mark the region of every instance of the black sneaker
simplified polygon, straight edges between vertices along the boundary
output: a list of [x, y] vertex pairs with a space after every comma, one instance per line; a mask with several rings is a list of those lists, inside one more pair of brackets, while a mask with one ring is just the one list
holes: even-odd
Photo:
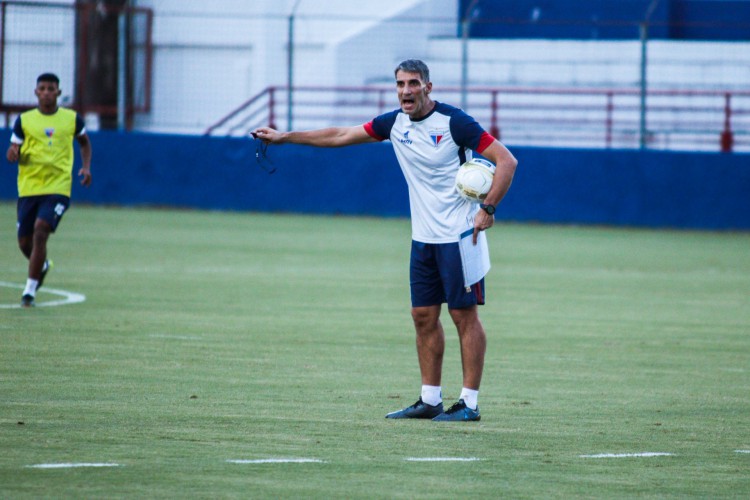
[[385, 418], [394, 419], [410, 418], [421, 419], [431, 419], [443, 413], [443, 406], [442, 402], [434, 406], [424, 403], [420, 397], [416, 403], [404, 409], [387, 414]]
[[53, 261], [51, 260], [45, 260], [45, 266], [42, 271], [40, 277], [38, 281], [37, 289], [38, 291], [41, 287], [43, 283], [47, 273], [52, 269], [53, 265]]
[[481, 417], [478, 406], [475, 411], [467, 407], [463, 399], [460, 400], [443, 413], [433, 418], [432, 421], [479, 421]]
[[27, 308], [34, 307], [35, 305], [35, 297], [29, 294], [26, 294], [22, 296], [21, 303], [21, 307]]

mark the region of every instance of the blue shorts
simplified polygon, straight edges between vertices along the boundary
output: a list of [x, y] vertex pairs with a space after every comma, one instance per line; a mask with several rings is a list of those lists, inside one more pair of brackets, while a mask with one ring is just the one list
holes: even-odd
[[412, 241], [410, 265], [410, 280], [412, 307], [422, 307], [442, 304], [447, 302], [449, 309], [458, 309], [485, 304], [484, 285], [484, 279], [469, 287], [464, 287], [463, 270], [459, 247], [459, 243], [429, 244]]
[[36, 219], [42, 219], [50, 225], [52, 231], [54, 233], [63, 215], [70, 205], [70, 198], [66, 196], [53, 194], [54, 195], [45, 195], [22, 197], [19, 198], [17, 204], [17, 233], [19, 238], [32, 235], [34, 231], [34, 227]]

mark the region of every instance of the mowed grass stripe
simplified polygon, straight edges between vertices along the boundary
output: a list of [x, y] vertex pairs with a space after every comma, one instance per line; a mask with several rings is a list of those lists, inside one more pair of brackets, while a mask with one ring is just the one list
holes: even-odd
[[[62, 307], [0, 310], [0, 448], [0, 495], [13, 498], [64, 497], [288, 497], [337, 498], [474, 496], [527, 498], [614, 497], [742, 497], [750, 494], [747, 454], [749, 429], [750, 399], [750, 264], [747, 234], [499, 224], [488, 232], [494, 265], [487, 279], [488, 305], [480, 310], [488, 335], [487, 361], [480, 397], [483, 419], [476, 425], [436, 426], [429, 422], [389, 422], [383, 415], [417, 400], [419, 381], [408, 295], [409, 224], [407, 220], [86, 207], [74, 206], [49, 244], [56, 265], [45, 286], [86, 294], [86, 302]], [[23, 283], [27, 267], [15, 244], [13, 205], [0, 203], [0, 216], [9, 222], [0, 228], [0, 281]], [[442, 395], [448, 402], [457, 397], [462, 385], [457, 341], [447, 342]], [[230, 467], [226, 458], [310, 457], [327, 462], [324, 466]], [[581, 460], [578, 455], [599, 450], [667, 450], [669, 459]], [[73, 468], [43, 476], [25, 464], [99, 463], [103, 457], [127, 467], [97, 469]], [[479, 457], [471, 463], [423, 462], [406, 465], [403, 457]], [[16, 303], [18, 291], [0, 287], [0, 303]], [[453, 340], [456, 332], [445, 316], [446, 335]]]

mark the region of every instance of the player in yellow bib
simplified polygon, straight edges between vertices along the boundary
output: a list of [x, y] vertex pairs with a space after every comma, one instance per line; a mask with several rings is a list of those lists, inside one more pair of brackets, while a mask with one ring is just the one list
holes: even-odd
[[29, 261], [27, 283], [22, 295], [21, 306], [28, 307], [34, 306], [36, 293], [52, 264], [47, 258], [47, 239], [55, 230], [70, 203], [74, 157], [73, 139], [79, 143], [82, 163], [82, 167], [77, 174], [81, 177], [81, 184], [87, 187], [92, 183], [90, 170], [92, 149], [83, 121], [75, 111], [57, 106], [57, 100], [61, 93], [57, 75], [46, 73], [38, 77], [35, 92], [39, 107], [20, 114], [15, 123], [10, 145], [6, 154], [7, 160], [12, 163], [18, 162], [18, 191], [17, 220], [19, 248]]

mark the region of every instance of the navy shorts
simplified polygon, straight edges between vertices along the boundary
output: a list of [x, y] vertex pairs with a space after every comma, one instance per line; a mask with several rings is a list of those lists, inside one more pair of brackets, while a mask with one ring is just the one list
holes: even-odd
[[412, 241], [410, 265], [410, 280], [412, 307], [422, 307], [442, 304], [447, 302], [449, 309], [458, 309], [485, 304], [484, 287], [484, 279], [469, 287], [464, 287], [463, 270], [459, 247], [459, 243], [430, 244]]
[[18, 198], [17, 209], [17, 233], [19, 238], [32, 235], [34, 231], [34, 226], [37, 219], [45, 220], [50, 226], [54, 233], [63, 215], [70, 205], [70, 198], [66, 196], [54, 194], [52, 195], [45, 195], [22, 197]]

